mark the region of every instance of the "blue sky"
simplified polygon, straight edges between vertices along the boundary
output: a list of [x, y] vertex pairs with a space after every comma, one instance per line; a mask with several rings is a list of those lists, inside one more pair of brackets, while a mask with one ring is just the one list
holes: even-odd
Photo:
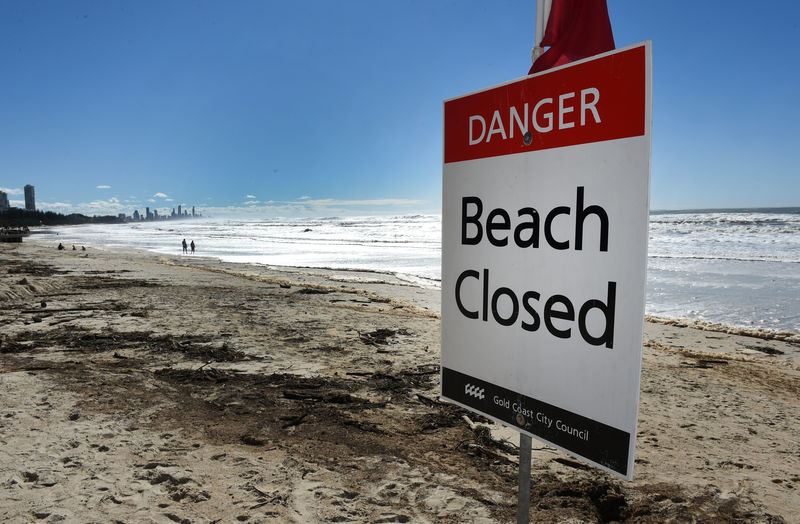
[[[529, 68], [536, 2], [346, 0], [333, 2], [214, 1], [5, 1], [0, 2], [0, 187], [19, 205], [24, 184], [35, 185], [38, 208], [64, 212], [113, 213], [194, 205], [212, 216], [230, 213], [264, 216], [439, 212], [441, 194], [442, 100], [523, 76]], [[800, 141], [799, 4], [795, 2], [675, 1], [607, 0], [617, 47], [651, 39], [654, 52], [654, 113], [651, 209], [800, 206], [800, 174], [795, 156]]]

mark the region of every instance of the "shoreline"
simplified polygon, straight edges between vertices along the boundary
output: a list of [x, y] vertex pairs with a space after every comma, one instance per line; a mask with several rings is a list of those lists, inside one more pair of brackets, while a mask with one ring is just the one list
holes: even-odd
[[[152, 256], [171, 260], [178, 265], [214, 267], [218, 264], [235, 274], [252, 275], [260, 269], [269, 272], [290, 275], [308, 274], [317, 280], [330, 280], [355, 285], [361, 284], [365, 285], [378, 284], [393, 286], [405, 286], [433, 291], [434, 293], [425, 292], [424, 308], [440, 313], [441, 289], [438, 285], [419, 285], [415, 280], [440, 283], [440, 280], [413, 275], [369, 269], [299, 266], [289, 266], [248, 262], [226, 261], [213, 256], [172, 254], [166, 254], [141, 248], [124, 247], [118, 249], [122, 252], [137, 253], [143, 257]], [[645, 314], [645, 337], [647, 337], [647, 326], [653, 324], [689, 328], [698, 330], [752, 338], [768, 341], [773, 340], [800, 346], [800, 333], [765, 328], [726, 324], [684, 317], [675, 317]], [[87, 244], [93, 249], [112, 253], [114, 249], [104, 245]], [[48, 242], [39, 238], [30, 240], [41, 246], [45, 246]], [[800, 366], [800, 349], [798, 349], [798, 359], [796, 364]], [[179, 260], [190, 264], [177, 264]], [[415, 294], [406, 294], [411, 298]], [[767, 354], [772, 354], [767, 348]], [[384, 278], [375, 278], [376, 275]]]
[[[0, 247], [0, 390], [0, 517], [7, 522], [74, 520], [183, 520], [206, 522], [236, 518], [248, 522], [418, 522], [509, 522], [516, 511], [516, 433], [439, 400], [439, 290], [410, 286], [387, 275], [237, 264], [209, 258], [158, 255], [132, 250], [57, 251], [45, 242]], [[800, 512], [800, 463], [795, 444], [800, 374], [797, 343], [696, 329], [677, 322], [646, 322], [635, 479], [631, 484], [586, 467], [560, 452], [534, 442], [532, 521], [679, 520], [787, 522]]]
[[[717, 271], [725, 273], [728, 269], [715, 267], [686, 267], [685, 271], [698, 271], [712, 279], [714, 289], [707, 294], [693, 292], [694, 283], [689, 280], [663, 285], [662, 278], [670, 279], [669, 268], [660, 267], [662, 257], [651, 253], [648, 259], [648, 297], [654, 297], [646, 303], [646, 316], [695, 324], [702, 329], [748, 334], [762, 338], [778, 337], [784, 340], [800, 340], [800, 327], [796, 321], [799, 304], [795, 299], [776, 303], [772, 298], [790, 295], [789, 289], [798, 284], [789, 266], [794, 266], [798, 260], [764, 260], [757, 258], [696, 257], [692, 255], [665, 258], [685, 264], [715, 262], [754, 265], [779, 264], [786, 279], [783, 287], [776, 286], [774, 272], [757, 269], [749, 278], [760, 279], [758, 292], [750, 291], [749, 282], [718, 280]], [[214, 252], [210, 255], [234, 263], [329, 270], [351, 270], [352, 262], [336, 257], [322, 259], [309, 253], [300, 236], [291, 237], [300, 243], [300, 258], [288, 258], [281, 256], [268, 262], [269, 257], [252, 246], [245, 254], [222, 250]], [[385, 263], [378, 263], [362, 252], [364, 269], [352, 269], [358, 271], [392, 275], [426, 287], [441, 287], [440, 274], [429, 265], [417, 268], [417, 274], [398, 268], [387, 268]], [[165, 256], [179, 255], [171, 242], [168, 246], [161, 237], [146, 249]], [[658, 299], [664, 293], [668, 298]], [[168, 229], [176, 234], [182, 232]], [[777, 313], [785, 308], [782, 314]]]

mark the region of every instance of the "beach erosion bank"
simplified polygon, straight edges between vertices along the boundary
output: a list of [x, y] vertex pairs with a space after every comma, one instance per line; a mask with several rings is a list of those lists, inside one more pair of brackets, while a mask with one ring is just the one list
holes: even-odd
[[[361, 522], [506, 522], [515, 515], [517, 470], [514, 434], [439, 400], [439, 291], [374, 272], [318, 270], [225, 263], [210, 258], [159, 255], [133, 250], [56, 251], [52, 242], [27, 242], [0, 246], [0, 456], [0, 517], [4, 522], [55, 521], [132, 521]], [[692, 519], [722, 521], [789, 522], [800, 512], [797, 422], [800, 415], [800, 346], [793, 334], [751, 336], [678, 321], [646, 322], [635, 482], [621, 482], [534, 441], [531, 520], [535, 522]]]

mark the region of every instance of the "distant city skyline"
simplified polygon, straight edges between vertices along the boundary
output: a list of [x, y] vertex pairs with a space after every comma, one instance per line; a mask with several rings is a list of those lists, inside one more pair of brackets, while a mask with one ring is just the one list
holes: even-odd
[[0, 212], [7, 210], [10, 208], [10, 204], [7, 193], [3, 191], [0, 191]]
[[24, 185], [25, 209], [29, 211], [36, 211], [35, 196], [35, 191], [34, 186], [29, 184], [25, 186]]
[[[513, 0], [499, 5], [473, 0], [458, 2], [309, 2], [301, 4], [243, 0], [235, 3], [144, 0], [132, 3], [85, 1], [44, 3], [8, 0], [0, 3], [0, 79], [0, 99], [5, 100], [0, 126], [0, 190], [19, 208], [25, 183], [36, 187], [36, 208], [64, 213], [117, 214], [150, 207], [164, 213], [178, 206], [196, 205], [208, 216], [274, 217], [438, 213], [441, 205], [442, 101], [524, 76], [529, 68], [536, 8], [534, 0]], [[800, 131], [800, 106], [792, 103], [800, 78], [795, 62], [800, 48], [800, 4], [793, 2], [651, 2], [608, 0], [609, 13], [617, 48], [653, 40], [653, 147], [650, 201], [652, 210], [800, 206], [800, 175], [794, 155]], [[742, 38], [748, 28], [762, 28], [756, 45]]]
[[[17, 208], [24, 209], [28, 211], [36, 211], [35, 194], [35, 186], [27, 183], [22, 190], [8, 189], [0, 190], [0, 211], [4, 211], [12, 208]], [[183, 204], [177, 204], [177, 211], [174, 205], [171, 209], [171, 213], [169, 207], [165, 207], [166, 212], [161, 213], [161, 218], [176, 217], [192, 217], [203, 216], [196, 211], [196, 206], [191, 205], [191, 214], [188, 209], [185, 209]], [[146, 211], [145, 216], [140, 214], [138, 209], [134, 209], [128, 213], [121, 211], [116, 214], [121, 218], [125, 218], [139, 220], [138, 215], [142, 216], [142, 220], [148, 220], [152, 219], [151, 215], [159, 216], [159, 209], [155, 207], [151, 210], [149, 206], [145, 206]], [[24, 200], [10, 200], [8, 197], [9, 191], [12, 194], [20, 194], [24, 195]], [[107, 213], [100, 212], [96, 213], [87, 213], [97, 215], [113, 215], [113, 213]], [[86, 214], [80, 211], [67, 211], [61, 214], [77, 213]], [[46, 209], [46, 211], [58, 211], [51, 209]]]

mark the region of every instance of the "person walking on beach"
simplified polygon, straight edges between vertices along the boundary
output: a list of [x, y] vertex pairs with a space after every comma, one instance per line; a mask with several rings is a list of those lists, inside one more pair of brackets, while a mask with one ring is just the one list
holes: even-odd
[[183, 253], [186, 254], [187, 252], [187, 244], [185, 238], [184, 238], [182, 242]]
[[191, 252], [191, 254], [194, 254], [195, 252], [195, 244], [193, 240], [192, 240], [190, 244]]

